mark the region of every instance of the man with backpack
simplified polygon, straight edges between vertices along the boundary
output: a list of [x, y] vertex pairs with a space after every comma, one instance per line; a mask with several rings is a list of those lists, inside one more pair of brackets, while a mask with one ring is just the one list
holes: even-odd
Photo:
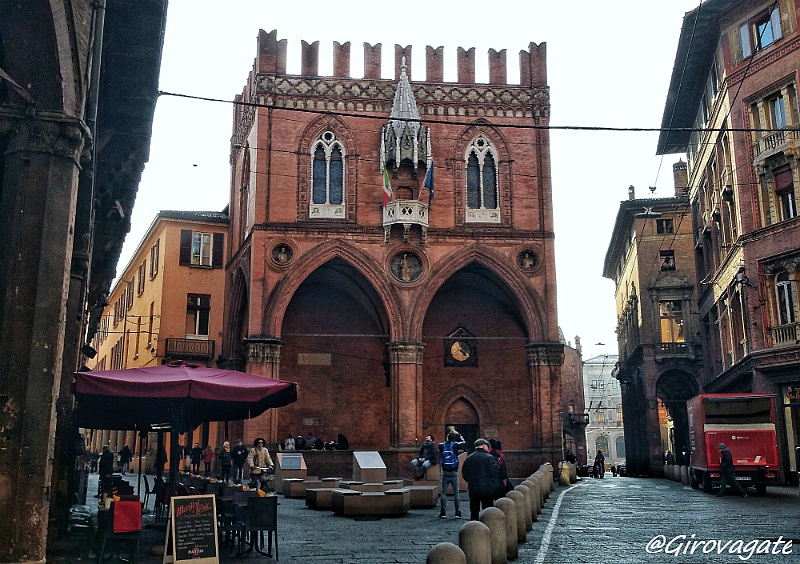
[[452, 485], [454, 496], [455, 516], [456, 520], [461, 518], [460, 506], [459, 475], [458, 470], [459, 466], [458, 457], [458, 450], [466, 451], [466, 446], [465, 442], [458, 431], [452, 430], [447, 437], [447, 441], [440, 443], [439, 447], [441, 462], [441, 473], [440, 518], [446, 519], [446, 497], [448, 485]]

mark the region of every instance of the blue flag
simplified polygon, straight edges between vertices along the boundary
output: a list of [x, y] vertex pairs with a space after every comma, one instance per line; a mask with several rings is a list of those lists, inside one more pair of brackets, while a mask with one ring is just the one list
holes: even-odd
[[433, 162], [432, 160], [428, 170], [424, 182], [423, 186], [429, 190], [429, 203], [434, 199], [434, 171]]

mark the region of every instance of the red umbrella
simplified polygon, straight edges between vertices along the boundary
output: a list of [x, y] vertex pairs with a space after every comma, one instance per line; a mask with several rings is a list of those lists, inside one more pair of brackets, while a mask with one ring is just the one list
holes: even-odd
[[238, 371], [208, 368], [180, 361], [156, 366], [115, 370], [76, 372], [73, 392], [77, 400], [77, 422], [80, 427], [95, 429], [136, 429], [142, 431], [168, 426], [180, 433], [189, 432], [205, 421], [241, 420], [257, 416], [272, 407], [281, 407], [297, 400], [297, 384]]
[[[161, 365], [118, 370], [76, 372], [73, 392], [77, 401], [77, 426], [92, 429], [137, 430], [141, 433], [156, 429], [171, 429], [171, 453], [173, 462], [177, 459], [179, 434], [191, 431], [203, 422], [240, 420], [258, 416], [269, 408], [284, 406], [297, 400], [297, 384], [238, 371], [209, 368], [181, 361]], [[174, 495], [178, 464], [170, 464], [170, 481]]]

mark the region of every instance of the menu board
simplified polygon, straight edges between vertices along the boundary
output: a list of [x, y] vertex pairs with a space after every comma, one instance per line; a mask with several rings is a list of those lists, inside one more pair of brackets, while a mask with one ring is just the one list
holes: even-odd
[[170, 514], [171, 526], [168, 532], [167, 547], [164, 556], [164, 562], [192, 562], [196, 564], [219, 564], [219, 557], [215, 495], [196, 495], [188, 496], [172, 497], [170, 503]]

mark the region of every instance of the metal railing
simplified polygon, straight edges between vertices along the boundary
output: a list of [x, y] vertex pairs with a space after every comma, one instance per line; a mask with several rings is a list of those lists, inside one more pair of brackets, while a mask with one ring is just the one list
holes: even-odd
[[215, 350], [215, 340], [209, 340], [171, 338], [167, 338], [165, 356], [180, 359], [213, 359]]

